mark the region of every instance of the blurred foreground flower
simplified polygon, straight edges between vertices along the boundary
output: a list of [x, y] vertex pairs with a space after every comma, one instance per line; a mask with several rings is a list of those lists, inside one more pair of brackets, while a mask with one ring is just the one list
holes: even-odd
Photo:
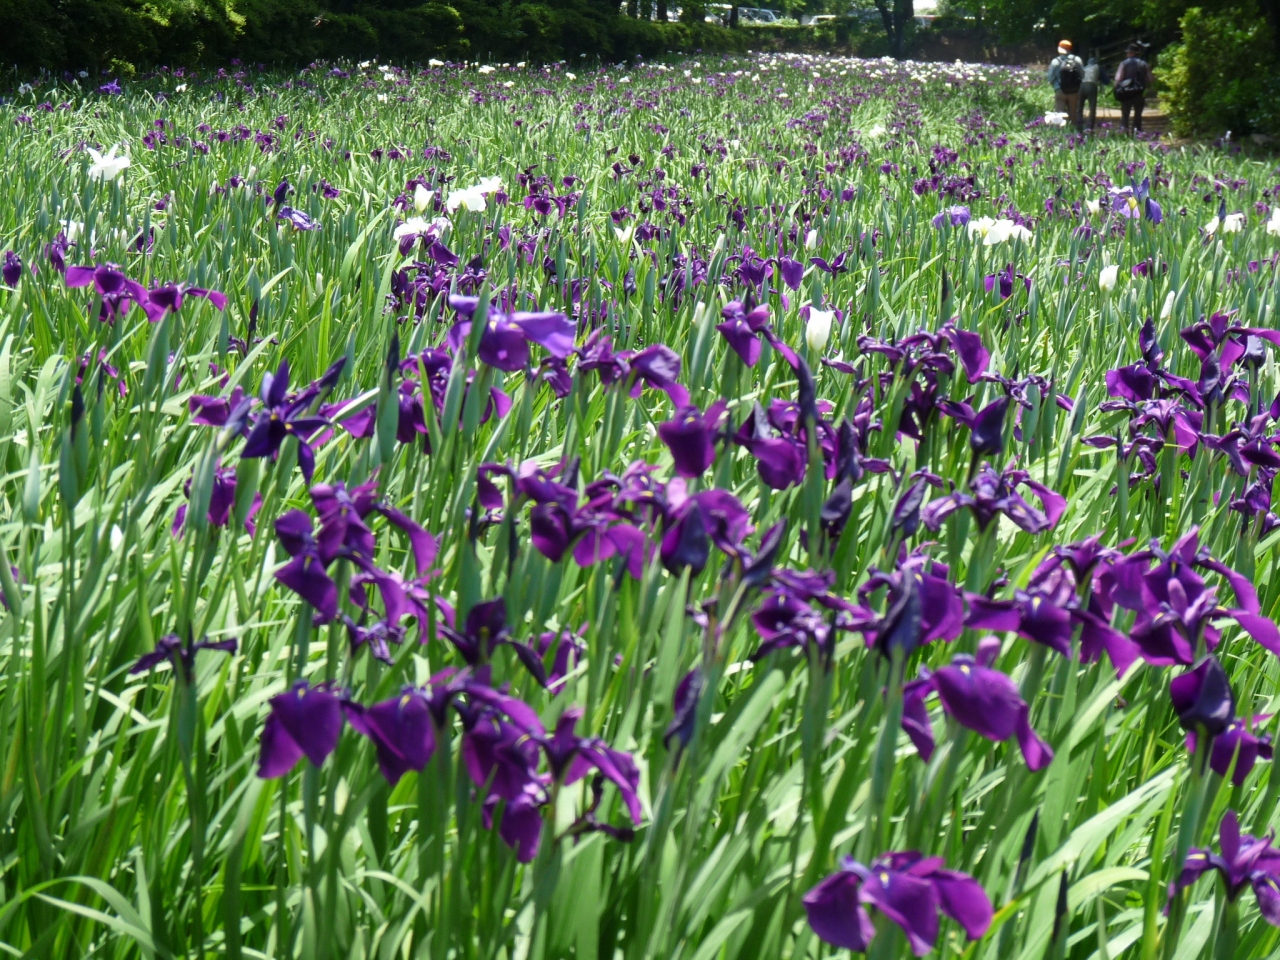
[[903, 930], [914, 953], [919, 957], [935, 947], [939, 931], [938, 911], [957, 921], [971, 941], [983, 937], [990, 925], [993, 913], [990, 900], [977, 881], [965, 873], [944, 869], [942, 857], [926, 858], [914, 851], [885, 853], [868, 867], [847, 856], [838, 872], [826, 878], [804, 896], [803, 902], [811, 928], [825, 943], [865, 953], [877, 931], [865, 908], [871, 905]]

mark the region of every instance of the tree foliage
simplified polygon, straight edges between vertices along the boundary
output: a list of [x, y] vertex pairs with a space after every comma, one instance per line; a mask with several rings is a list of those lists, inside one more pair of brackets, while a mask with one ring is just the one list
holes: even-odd
[[0, 62], [28, 71], [36, 69], [128, 69], [163, 64], [221, 63], [236, 57], [248, 62], [297, 64], [320, 58], [385, 58], [402, 62], [424, 61], [430, 57], [493, 60], [552, 60], [587, 56], [616, 60], [685, 48], [734, 46], [735, 38], [705, 23], [669, 24], [627, 18], [612, 0], [144, 0], [0, 0], [0, 15], [7, 28], [0, 36]]

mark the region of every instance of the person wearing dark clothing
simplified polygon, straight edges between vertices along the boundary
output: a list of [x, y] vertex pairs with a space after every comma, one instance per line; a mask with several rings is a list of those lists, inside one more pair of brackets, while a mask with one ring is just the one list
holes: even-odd
[[1051, 61], [1047, 73], [1047, 80], [1054, 91], [1055, 99], [1055, 111], [1066, 114], [1070, 122], [1074, 123], [1079, 130], [1082, 124], [1079, 106], [1079, 93], [1084, 73], [1084, 64], [1072, 51], [1072, 42], [1064, 39], [1058, 46], [1058, 56]]
[[1094, 129], [1096, 122], [1096, 117], [1098, 89], [1101, 78], [1101, 69], [1096, 57], [1091, 56], [1084, 68], [1083, 79], [1079, 93], [1079, 117], [1080, 125], [1084, 126], [1086, 122], [1086, 107], [1088, 111], [1087, 118], [1087, 125], [1090, 130]]
[[1130, 44], [1126, 51], [1126, 58], [1116, 70], [1114, 92], [1121, 109], [1122, 127], [1127, 130], [1142, 131], [1142, 119], [1146, 90], [1154, 85], [1150, 65], [1139, 56], [1141, 49], [1137, 44]]

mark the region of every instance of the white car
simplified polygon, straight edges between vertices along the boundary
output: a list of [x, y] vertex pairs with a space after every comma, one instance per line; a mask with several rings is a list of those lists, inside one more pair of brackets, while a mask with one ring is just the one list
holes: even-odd
[[739, 7], [739, 19], [743, 21], [757, 23], [775, 23], [780, 19], [775, 12], [769, 9], [759, 8]]
[[834, 14], [820, 14], [818, 15], [803, 15], [800, 20], [801, 25], [816, 26], [822, 24], [834, 22], [837, 18]]

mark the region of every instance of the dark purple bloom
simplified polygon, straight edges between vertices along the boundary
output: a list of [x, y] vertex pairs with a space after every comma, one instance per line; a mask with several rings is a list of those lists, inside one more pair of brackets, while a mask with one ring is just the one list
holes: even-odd
[[889, 575], [876, 570], [859, 589], [859, 600], [865, 604], [876, 590], [887, 586], [885, 614], [879, 617], [864, 608], [853, 628], [862, 632], [868, 645], [889, 656], [894, 648], [900, 648], [907, 657], [919, 646], [938, 640], [950, 641], [958, 637], [964, 628], [964, 606], [962, 593], [948, 578], [950, 572], [944, 565], [933, 562], [922, 554], [912, 554], [901, 562], [898, 569]]
[[866, 908], [870, 905], [903, 930], [914, 953], [920, 957], [935, 947], [939, 931], [938, 911], [958, 922], [970, 940], [980, 939], [988, 930], [993, 914], [991, 903], [979, 883], [965, 873], [944, 869], [942, 857], [926, 858], [915, 851], [883, 854], [868, 867], [846, 856], [839, 870], [804, 895], [803, 902], [810, 926], [825, 943], [859, 952], [866, 952], [876, 932]]
[[949, 323], [941, 331], [949, 340], [964, 369], [967, 378], [971, 383], [977, 382], [986, 371], [990, 358], [989, 352], [983, 344], [979, 334], [961, 329]]
[[705, 684], [705, 680], [700, 669], [696, 667], [684, 676], [677, 687], [674, 697], [673, 708], [674, 716], [664, 732], [663, 741], [664, 746], [670, 749], [670, 742], [674, 737], [678, 742], [678, 749], [686, 748], [692, 737], [696, 720], [698, 707]]
[[287, 512], [276, 520], [275, 527], [277, 535], [292, 559], [273, 574], [277, 580], [297, 594], [314, 608], [325, 623], [334, 619], [338, 612], [338, 594], [336, 585], [326, 571], [328, 560], [324, 559], [320, 545], [313, 535], [312, 518], [303, 511], [295, 509]]
[[931, 673], [922, 667], [920, 678], [905, 684], [902, 724], [925, 761], [931, 757], [934, 747], [933, 731], [924, 702], [930, 692], [937, 692], [945, 711], [961, 725], [992, 741], [1001, 742], [1016, 736], [1028, 768], [1033, 771], [1041, 770], [1053, 760], [1053, 751], [1032, 729], [1029, 720], [1029, 708], [1011, 679], [1003, 673], [990, 667], [1000, 649], [1000, 642], [994, 638], [986, 638], [979, 645], [976, 658], [966, 654], [956, 655], [950, 664]]
[[0, 275], [7, 286], [13, 287], [17, 285], [21, 278], [23, 265], [21, 258], [11, 250], [4, 253], [3, 265], [0, 269]]
[[998, 284], [1000, 300], [1008, 299], [1013, 295], [1015, 279], [1021, 279], [1027, 291], [1030, 291], [1032, 282], [1030, 277], [1020, 273], [1015, 274], [1013, 264], [1008, 264], [1006, 268], [997, 274], [988, 275], [984, 276], [984, 290], [991, 294]]
[[[539, 343], [555, 358], [564, 359], [573, 352], [576, 324], [563, 313], [548, 312], [536, 313], [517, 312], [506, 314], [492, 307], [488, 313], [477, 352], [478, 359], [493, 368], [509, 372], [525, 369], [529, 363], [529, 343]], [[460, 321], [450, 335], [452, 342], [463, 343], [470, 334], [472, 319], [479, 304], [475, 297], [450, 297], [450, 304], [459, 315], [468, 318]]]
[[805, 267], [803, 263], [786, 256], [778, 258], [778, 264], [781, 276], [785, 285], [793, 291], [798, 291], [804, 275]]
[[748, 311], [741, 302], [735, 300], [726, 305], [721, 311], [724, 321], [716, 326], [729, 345], [748, 367], [754, 367], [761, 355], [760, 333], [769, 325], [769, 310], [767, 304], [761, 304]]
[[1280, 851], [1272, 845], [1273, 833], [1261, 838], [1241, 833], [1235, 810], [1227, 810], [1220, 825], [1220, 853], [1215, 854], [1208, 848], [1191, 848], [1177, 880], [1169, 884], [1168, 896], [1171, 900], [1180, 891], [1192, 885], [1204, 874], [1217, 869], [1223, 881], [1227, 900], [1234, 902], [1247, 885], [1253, 887], [1262, 918], [1274, 926], [1280, 926]]
[[[951, 514], [962, 508], [971, 509], [980, 530], [984, 530], [1001, 513], [1024, 531], [1036, 533], [1053, 528], [1066, 507], [1066, 499], [1049, 488], [1033, 480], [1026, 471], [1010, 469], [998, 474], [987, 464], [970, 481], [970, 494], [955, 492], [931, 501], [922, 509], [922, 518], [929, 529], [936, 531]], [[1017, 486], [1026, 485], [1041, 502], [1043, 510], [1037, 510], [1029, 505], [1017, 491]]]
[[1181, 725], [1189, 731], [1202, 732], [1211, 737], [1217, 737], [1224, 732], [1234, 718], [1234, 696], [1224, 669], [1214, 655], [1207, 655], [1193, 668], [1172, 679], [1170, 683], [1170, 695]]
[[666, 392], [677, 408], [689, 405], [689, 396], [687, 390], [677, 382], [681, 367], [680, 356], [664, 344], [655, 344], [629, 357], [629, 366], [632, 377], [629, 395], [634, 399], [639, 398], [644, 387], [648, 386]]
[[254, 413], [252, 425], [241, 453], [242, 458], [276, 457], [285, 439], [291, 436], [297, 438], [298, 464], [308, 483], [314, 470], [314, 451], [308, 441], [329, 423], [325, 418], [311, 414], [309, 410], [324, 388], [323, 380], [312, 384], [295, 395], [289, 393], [289, 365], [287, 360], [282, 360], [275, 374], [265, 373], [259, 390], [263, 409]]
[[68, 266], [65, 272], [65, 283], [68, 288], [78, 288], [92, 285], [101, 298], [99, 320], [110, 323], [126, 314], [134, 305], [145, 306], [148, 301], [148, 293], [142, 285], [126, 277], [121, 268], [112, 264], [100, 264], [94, 267], [84, 266]]
[[311, 686], [304, 680], [298, 680], [291, 689], [272, 698], [270, 702], [271, 712], [262, 732], [258, 776], [265, 779], [276, 778], [289, 772], [304, 755], [318, 768], [336, 747], [342, 728], [341, 699], [326, 686]]
[[194, 681], [194, 671], [195, 655], [201, 649], [216, 650], [232, 654], [237, 650], [237, 642], [235, 638], [218, 641], [203, 640], [184, 644], [176, 634], [168, 634], [157, 640], [155, 649], [139, 658], [129, 672], [131, 676], [147, 671], [167, 660], [172, 663], [174, 668], [188, 685]]
[[395, 785], [408, 770], [422, 771], [435, 751], [436, 737], [430, 699], [426, 692], [407, 687], [399, 696], [365, 707], [351, 701], [343, 701], [342, 710], [351, 726], [374, 743], [380, 770], [389, 783]]
[[[207, 515], [207, 521], [212, 528], [223, 528], [228, 524], [235, 501], [237, 486], [236, 470], [230, 468], [220, 468], [215, 470]], [[245, 519], [245, 528], [250, 535], [254, 535], [255, 529], [253, 518], [261, 507], [262, 498], [260, 493], [255, 492], [253, 500]], [[188, 505], [182, 504], [176, 512], [172, 528], [173, 535], [180, 535], [185, 523]], [[191, 482], [188, 478], [184, 487], [185, 492], [189, 498]]]
[[[1156, 545], [1113, 564], [1108, 586], [1110, 598], [1120, 606], [1138, 613], [1130, 635], [1140, 648], [1144, 659], [1156, 665], [1192, 664], [1202, 637], [1206, 649], [1214, 649], [1221, 635], [1214, 621], [1233, 618], [1253, 639], [1272, 652], [1280, 656], [1280, 632], [1271, 620], [1261, 614], [1256, 592], [1248, 579], [1210, 556], [1198, 546], [1198, 528], [1193, 528], [1166, 553]], [[1216, 592], [1195, 570], [1209, 570], [1222, 576], [1234, 592], [1238, 608], [1227, 608], [1218, 604]]]
[[933, 217], [931, 222], [933, 227], [940, 228], [948, 224], [953, 227], [964, 227], [970, 222], [971, 216], [970, 210], [967, 206], [957, 205], [945, 208]]
[[710, 554], [710, 545], [702, 512], [698, 504], [694, 502], [675, 523], [666, 530], [661, 543], [660, 555], [664, 566], [673, 573], [678, 573], [686, 567], [690, 568], [691, 576], [696, 576], [704, 569]]
[[196, 297], [206, 299], [218, 310], [225, 310], [228, 301], [226, 296], [220, 291], [196, 287], [191, 287], [181, 284], [167, 284], [148, 291], [147, 303], [142, 304], [151, 322], [157, 322], [168, 312], [176, 312], [181, 309], [185, 297]]
[[638, 769], [629, 753], [613, 750], [597, 737], [579, 737], [574, 731], [583, 711], [579, 708], [570, 708], [561, 715], [552, 734], [540, 737], [540, 743], [548, 761], [552, 776], [559, 783], [569, 785], [580, 780], [593, 768], [616, 785], [634, 823], [640, 823], [643, 814], [637, 791], [641, 780]]
[[720, 423], [727, 405], [723, 400], [713, 403], [704, 414], [695, 406], [680, 407], [672, 420], [659, 424], [658, 434], [671, 452], [677, 475], [688, 478], [698, 478], [715, 461], [715, 441], [719, 434]]
[[[1234, 786], [1241, 787], [1259, 759], [1271, 760], [1273, 756], [1272, 737], [1268, 734], [1259, 735], [1251, 730], [1241, 718], [1237, 717], [1230, 722], [1222, 733], [1213, 738], [1209, 756], [1209, 767], [1224, 778], [1231, 771]], [[1195, 754], [1199, 737], [1194, 731], [1187, 731], [1186, 740], [1187, 751]], [[1254, 715], [1252, 724], [1255, 730], [1272, 716], [1268, 714]], [[1232, 771], [1233, 761], [1236, 767]]]
[[281, 206], [277, 208], [276, 219], [284, 221], [298, 231], [310, 231], [319, 229], [319, 225], [306, 213], [289, 206]]

